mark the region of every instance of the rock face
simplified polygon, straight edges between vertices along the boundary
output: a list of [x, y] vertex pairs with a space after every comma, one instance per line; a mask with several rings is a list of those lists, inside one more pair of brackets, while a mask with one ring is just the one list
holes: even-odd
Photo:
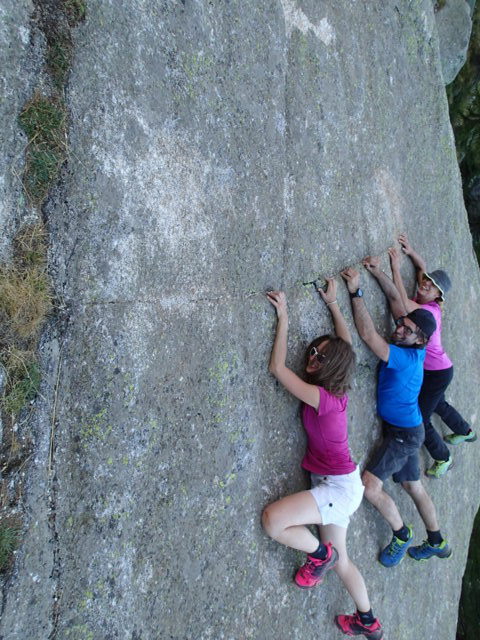
[[[300, 370], [305, 343], [331, 328], [328, 311], [303, 283], [357, 264], [368, 253], [382, 254], [387, 269], [387, 249], [404, 230], [432, 268], [447, 268], [453, 281], [444, 319], [444, 342], [458, 370], [448, 395], [469, 420], [477, 421], [479, 375], [479, 272], [472, 251], [441, 72], [432, 2], [380, 3], [282, 0], [231, 2], [152, 0], [89, 0], [86, 21], [75, 30], [75, 56], [67, 96], [71, 119], [69, 164], [46, 210], [51, 240], [51, 266], [57, 292], [69, 311], [70, 321], [62, 331], [51, 328], [44, 340], [44, 382], [35, 417], [36, 440], [26, 495], [27, 528], [12, 579], [4, 595], [0, 636], [6, 640], [300, 639], [340, 637], [333, 624], [333, 614], [353, 610], [353, 604], [335, 575], [309, 594], [293, 588], [290, 579], [303, 557], [267, 539], [260, 526], [260, 513], [268, 502], [308, 486], [299, 465], [305, 443], [296, 403], [267, 373], [275, 316], [263, 293], [272, 286], [286, 289], [291, 311], [289, 364]], [[407, 560], [389, 572], [375, 558], [392, 533], [366, 502], [353, 517], [348, 537], [351, 555], [365, 576], [375, 610], [391, 639], [454, 638], [462, 574], [479, 493], [477, 444], [454, 450], [455, 468], [442, 481], [428, 483], [444, 531], [455, 551], [453, 563], [434, 559], [428, 567]], [[376, 360], [354, 335], [359, 365], [350, 402], [350, 437], [354, 459], [364, 464], [379, 433], [374, 398]], [[381, 331], [391, 331], [384, 297], [366, 273], [362, 277], [368, 307]], [[420, 543], [425, 533], [412, 502], [388, 481], [387, 485]], [[338, 300], [352, 323], [344, 285]], [[412, 268], [405, 262], [404, 275], [412, 284]]]
[[18, 115], [23, 105], [31, 95], [34, 77], [38, 70], [39, 50], [42, 44], [31, 33], [29, 22], [29, 15], [32, 9], [31, 0], [3, 0], [0, 9], [0, 54], [1, 82], [0, 119], [2, 123], [2, 136], [1, 140], [2, 152], [0, 156], [0, 227], [2, 231], [0, 235], [0, 259], [6, 259], [9, 255], [9, 244], [12, 234], [12, 230], [21, 215], [24, 205], [24, 200], [19, 177], [23, 170], [22, 154], [25, 141], [19, 133], [17, 122]]
[[469, 41], [472, 28], [471, 14], [473, 10], [472, 3], [464, 0], [446, 0], [445, 4], [436, 14], [436, 21], [439, 38], [440, 54], [442, 70], [445, 86], [453, 81], [464, 64], [466, 59]]

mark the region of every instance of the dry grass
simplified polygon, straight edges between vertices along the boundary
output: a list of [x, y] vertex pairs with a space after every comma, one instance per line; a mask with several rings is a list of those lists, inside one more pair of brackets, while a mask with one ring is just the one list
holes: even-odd
[[27, 226], [21, 229], [14, 240], [14, 254], [12, 263], [0, 268], [0, 358], [7, 375], [7, 383], [1, 403], [3, 410], [13, 421], [25, 405], [36, 396], [40, 381], [40, 375], [35, 354], [39, 334], [46, 319], [52, 308], [52, 295], [46, 266], [46, 240], [43, 225], [38, 224]]
[[18, 270], [14, 267], [0, 269], [0, 317], [5, 331], [8, 336], [16, 336], [22, 340], [37, 336], [46, 316], [51, 308], [51, 296], [44, 269], [37, 267], [33, 267], [27, 270]]
[[47, 245], [48, 241], [45, 229], [42, 223], [38, 223], [23, 226], [16, 235], [13, 242], [14, 256], [14, 260], [15, 264], [26, 268], [30, 266], [41, 266], [46, 269], [47, 259]]
[[45, 319], [52, 308], [52, 298], [46, 268], [46, 245], [43, 225], [38, 224], [25, 227], [18, 233], [14, 243], [14, 258], [11, 265], [0, 267], [0, 347], [3, 351], [20, 346], [24, 348], [23, 343], [36, 339]]

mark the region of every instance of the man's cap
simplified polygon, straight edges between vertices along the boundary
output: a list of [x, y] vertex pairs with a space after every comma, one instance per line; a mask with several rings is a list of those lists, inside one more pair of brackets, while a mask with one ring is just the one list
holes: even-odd
[[424, 334], [428, 339], [433, 334], [437, 327], [435, 319], [432, 313], [427, 310], [422, 308], [418, 308], [408, 314], [407, 316]]
[[439, 289], [441, 296], [441, 301], [445, 301], [445, 294], [449, 291], [451, 287], [451, 283], [450, 279], [448, 275], [445, 271], [441, 270], [436, 270], [429, 273], [423, 274]]

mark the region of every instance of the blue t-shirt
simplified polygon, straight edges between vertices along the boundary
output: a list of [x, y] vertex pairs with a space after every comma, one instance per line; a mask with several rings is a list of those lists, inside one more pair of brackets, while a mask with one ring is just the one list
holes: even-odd
[[426, 352], [424, 348], [420, 349], [389, 345], [389, 357], [388, 362], [381, 362], [379, 372], [377, 394], [377, 409], [380, 416], [386, 421], [393, 425], [406, 428], [418, 426], [423, 422], [418, 403], [418, 397], [423, 379], [423, 366]]

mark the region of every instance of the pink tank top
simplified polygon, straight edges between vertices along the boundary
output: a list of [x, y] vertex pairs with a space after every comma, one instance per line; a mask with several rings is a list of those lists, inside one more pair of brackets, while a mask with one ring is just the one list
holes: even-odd
[[428, 303], [419, 305], [424, 309], [430, 311], [434, 316], [437, 326], [436, 330], [430, 338], [426, 348], [426, 355], [424, 363], [424, 369], [434, 371], [447, 369], [453, 367], [452, 363], [442, 346], [441, 341], [442, 311], [437, 302], [433, 301]]

